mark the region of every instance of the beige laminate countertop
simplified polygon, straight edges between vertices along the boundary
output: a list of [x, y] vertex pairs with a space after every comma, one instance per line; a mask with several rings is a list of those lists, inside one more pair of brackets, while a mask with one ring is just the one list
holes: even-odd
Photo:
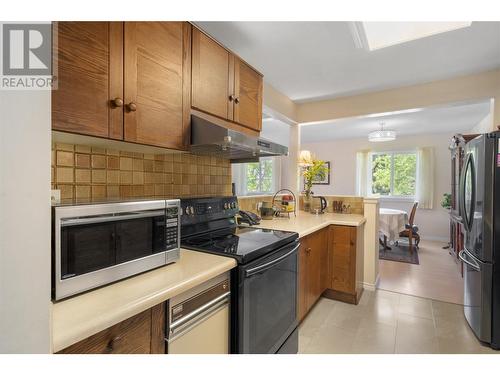
[[337, 225], [353, 226], [357, 227], [363, 225], [367, 219], [363, 215], [327, 213], [319, 215], [316, 215], [302, 211], [298, 211], [296, 218], [291, 212], [290, 218], [282, 217], [277, 217], [271, 220], [261, 220], [260, 225], [254, 226], [263, 228], [289, 231], [293, 231], [299, 233], [299, 237], [303, 237], [316, 231], [332, 224]]
[[56, 303], [52, 304], [52, 346], [53, 352], [59, 351], [79, 341], [152, 307], [235, 267], [237, 262], [232, 258], [181, 249], [180, 260], [174, 263], [130, 278]]

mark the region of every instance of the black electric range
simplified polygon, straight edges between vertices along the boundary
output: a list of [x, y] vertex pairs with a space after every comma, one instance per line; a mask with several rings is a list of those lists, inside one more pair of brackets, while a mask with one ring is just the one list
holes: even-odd
[[238, 211], [237, 197], [223, 197], [221, 198], [194, 198], [181, 200], [181, 247], [194, 250], [235, 258], [239, 265], [231, 271], [231, 352], [236, 353], [298, 353], [297, 315], [298, 265], [298, 254], [299, 242], [297, 233], [251, 227], [242, 227], [237, 225], [235, 216]]
[[189, 237], [182, 240], [182, 246], [185, 248], [232, 257], [236, 259], [239, 264], [246, 264], [275, 250], [291, 242], [295, 241], [298, 237], [298, 233], [283, 231], [239, 226], [205, 233]]

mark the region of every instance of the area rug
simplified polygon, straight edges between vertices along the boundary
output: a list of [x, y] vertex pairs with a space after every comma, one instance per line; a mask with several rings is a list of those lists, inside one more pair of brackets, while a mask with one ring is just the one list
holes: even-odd
[[384, 250], [383, 246], [379, 246], [379, 259], [391, 261], [394, 261], [407, 263], [419, 265], [418, 250], [414, 248], [413, 254], [411, 254], [409, 249], [406, 244], [401, 244], [397, 246], [393, 244], [388, 246], [392, 249], [390, 250]]

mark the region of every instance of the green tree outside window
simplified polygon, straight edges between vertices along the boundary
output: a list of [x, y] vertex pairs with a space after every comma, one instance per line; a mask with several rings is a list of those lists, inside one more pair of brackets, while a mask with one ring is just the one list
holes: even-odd
[[414, 196], [416, 189], [416, 174], [417, 158], [416, 153], [381, 153], [372, 155], [372, 193], [389, 196]]

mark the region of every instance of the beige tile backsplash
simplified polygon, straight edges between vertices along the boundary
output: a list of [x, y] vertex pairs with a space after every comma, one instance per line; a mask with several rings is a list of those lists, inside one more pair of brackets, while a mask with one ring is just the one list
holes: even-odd
[[[350, 205], [350, 212], [353, 214], [357, 214], [364, 215], [364, 202], [362, 197], [350, 196], [324, 196], [328, 202], [327, 212], [333, 212], [333, 201], [342, 201], [346, 205]], [[271, 202], [273, 196], [269, 195], [261, 195], [263, 196], [238, 197], [238, 200], [240, 209], [254, 212], [258, 213], [257, 210], [257, 204], [260, 202]], [[299, 205], [298, 209], [303, 210], [303, 195], [299, 195]]]
[[[364, 198], [356, 196], [338, 196], [326, 195], [324, 196], [328, 203], [327, 212], [333, 213], [333, 201], [342, 201], [343, 205], [350, 206], [349, 210], [351, 214], [355, 214], [364, 215]], [[303, 207], [303, 200], [304, 196], [302, 194], [299, 198], [299, 207], [302, 211]]]
[[61, 199], [81, 199], [171, 197], [206, 196], [219, 196], [231, 194], [231, 170], [229, 161], [225, 159], [206, 156], [199, 156], [186, 153], [164, 154], [147, 154], [64, 143], [53, 143], [52, 148], [51, 174], [52, 188], [61, 190]]

